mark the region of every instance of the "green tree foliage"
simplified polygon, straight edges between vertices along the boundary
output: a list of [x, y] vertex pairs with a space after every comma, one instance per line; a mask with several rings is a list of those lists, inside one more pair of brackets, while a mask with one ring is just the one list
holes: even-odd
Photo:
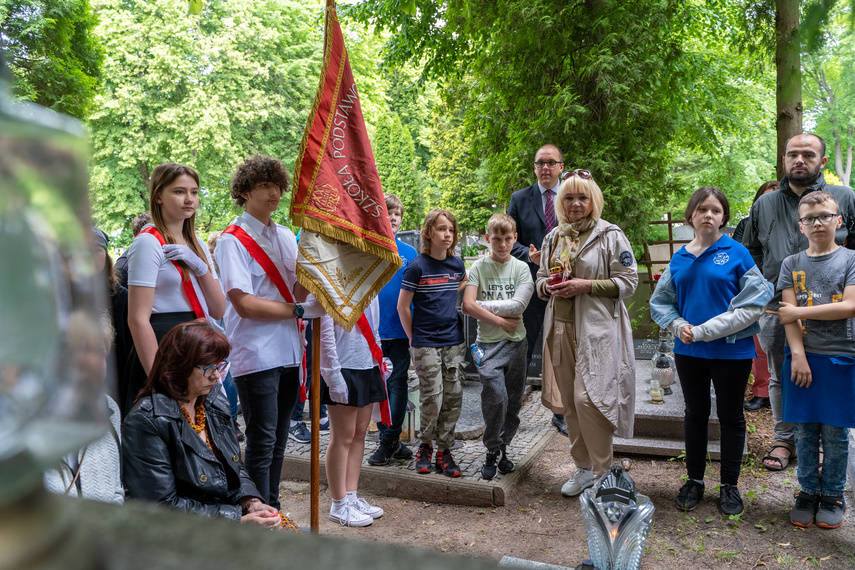
[[87, 0], [0, 0], [0, 48], [14, 75], [14, 91], [17, 96], [63, 113], [82, 119], [88, 114], [100, 80], [103, 49], [91, 32], [98, 21]]
[[396, 32], [387, 46], [387, 62], [400, 63], [426, 58], [425, 73], [470, 73], [474, 80], [466, 102], [466, 131], [473, 136], [472, 152], [490, 160], [489, 186], [481, 194], [493, 193], [505, 201], [513, 190], [531, 183], [533, 154], [542, 143], [553, 142], [564, 150], [567, 167], [588, 167], [605, 192], [607, 219], [622, 224], [637, 241], [655, 204], [664, 199], [669, 144], [678, 128], [672, 106], [679, 66], [683, 63], [677, 29], [683, 23], [681, 3], [668, 0], [644, 0], [636, 2], [593, 0], [572, 4], [554, 0], [509, 0], [494, 2], [485, 0], [417, 2], [418, 14], [414, 19], [401, 12], [395, 0], [368, 0], [353, 11], [358, 19]]
[[424, 201], [415, 168], [418, 160], [415, 155], [413, 142], [409, 132], [403, 125], [399, 116], [395, 114], [382, 116], [376, 127], [376, 133], [373, 145], [374, 154], [384, 193], [395, 194], [401, 201], [404, 207], [404, 214], [401, 229], [406, 230], [419, 228], [424, 214]]
[[816, 51], [803, 60], [803, 72], [805, 76], [806, 107], [805, 114], [812, 130], [824, 138], [828, 144], [829, 166], [845, 186], [850, 186], [855, 140], [855, 32], [847, 21], [851, 12], [848, 8], [837, 11], [828, 22]]
[[496, 197], [485, 191], [486, 183], [486, 172], [472, 156], [471, 151], [472, 139], [460, 113], [455, 113], [453, 109], [436, 109], [431, 144], [434, 154], [427, 171], [439, 190], [436, 196], [427, 207], [442, 207], [452, 212], [457, 219], [461, 233], [467, 233], [473, 230], [477, 233], [483, 233], [489, 219], [496, 207]]
[[[130, 218], [148, 207], [147, 184], [151, 170], [161, 162], [172, 161], [187, 164], [199, 170], [203, 189], [201, 213], [197, 217], [201, 230], [222, 229], [236, 212], [228, 193], [231, 173], [243, 159], [257, 152], [274, 156], [291, 169], [298, 153], [303, 130], [317, 88], [323, 39], [321, 4], [292, 0], [245, 2], [238, 0], [207, 0], [200, 16], [187, 16], [185, 4], [171, 0], [129, 0], [122, 2], [99, 0], [96, 5], [102, 18], [96, 32], [108, 51], [104, 69], [104, 90], [89, 121], [92, 156], [91, 188], [95, 219], [110, 232], [124, 227], [123, 240], [128, 243]], [[281, 208], [277, 220], [284, 223], [287, 209]], [[287, 190], [282, 202], [290, 200]]]
[[[670, 211], [681, 216], [689, 195], [699, 187], [709, 185], [721, 188], [729, 198], [734, 222], [746, 214], [756, 190], [762, 183], [775, 178], [776, 135], [775, 122], [775, 87], [771, 65], [763, 60], [770, 52], [755, 47], [767, 40], [752, 38], [745, 28], [744, 14], [734, 4], [712, 2], [697, 5], [687, 12], [680, 37], [682, 56], [676, 80], [676, 96], [672, 98], [672, 109], [677, 121], [676, 135], [671, 144], [672, 157], [667, 186], [675, 189], [666, 202]], [[764, 34], [767, 30], [761, 18], [754, 17], [752, 23], [760, 28], [750, 33]]]
[[430, 141], [432, 109], [438, 104], [440, 99], [435, 82], [420, 82], [419, 77], [421, 73], [420, 67], [405, 66], [387, 71], [385, 76], [388, 86], [386, 91], [389, 109], [401, 117], [402, 124], [409, 130], [413, 140], [415, 153], [425, 165], [431, 160]]

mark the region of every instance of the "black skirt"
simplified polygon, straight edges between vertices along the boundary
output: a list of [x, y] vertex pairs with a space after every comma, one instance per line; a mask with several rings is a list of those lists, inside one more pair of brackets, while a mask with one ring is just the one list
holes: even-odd
[[[119, 384], [120, 407], [123, 421], [133, 406], [138, 394], [143, 387], [147, 377], [134, 346], [130, 349], [125, 367], [123, 381]], [[173, 327], [196, 319], [195, 313], [191, 311], [185, 312], [163, 313], [151, 314], [150, 321], [158, 343]]]
[[[361, 407], [374, 403], [385, 401], [387, 397], [379, 367], [376, 366], [370, 370], [340, 369], [348, 388], [348, 406]], [[332, 400], [329, 395], [329, 389], [326, 382], [321, 382], [321, 403], [328, 405], [340, 405]]]

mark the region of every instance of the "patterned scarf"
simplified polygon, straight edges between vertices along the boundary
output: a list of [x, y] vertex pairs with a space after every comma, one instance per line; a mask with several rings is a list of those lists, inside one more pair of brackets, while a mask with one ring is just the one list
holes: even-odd
[[579, 236], [593, 228], [597, 221], [589, 215], [575, 222], [569, 223], [561, 223], [558, 227], [558, 237], [556, 246], [553, 251], [550, 261], [551, 272], [556, 272], [563, 268], [564, 278], [573, 277], [576, 258], [582, 246]]

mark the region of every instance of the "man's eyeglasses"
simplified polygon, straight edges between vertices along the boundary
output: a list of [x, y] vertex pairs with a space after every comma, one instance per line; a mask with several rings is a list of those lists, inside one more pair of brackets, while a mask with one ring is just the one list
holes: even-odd
[[195, 367], [201, 369], [204, 377], [209, 379], [213, 376], [215, 371], [218, 372], [221, 377], [225, 375], [228, 368], [230, 364], [228, 360], [225, 360], [220, 363], [204, 367], [198, 365]]
[[563, 164], [563, 161], [557, 161], [551, 160], [549, 161], [537, 161], [534, 163], [535, 167], [540, 168], [546, 167], [553, 168], [559, 164]]
[[818, 216], [811, 216], [799, 218], [799, 222], [804, 225], [809, 227], [815, 225], [815, 222], [818, 221], [822, 224], [827, 224], [840, 214], [830, 214], [826, 213]]
[[561, 177], [561, 181], [566, 180], [575, 174], [576, 175], [583, 179], [591, 179], [592, 177], [591, 173], [587, 170], [581, 169], [577, 169], [575, 170], [571, 170], [563, 173]]

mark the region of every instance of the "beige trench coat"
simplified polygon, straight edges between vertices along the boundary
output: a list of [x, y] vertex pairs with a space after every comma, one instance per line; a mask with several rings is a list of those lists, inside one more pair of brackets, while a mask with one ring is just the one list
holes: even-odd
[[[577, 343], [576, 366], [576, 380], [581, 379], [592, 401], [612, 424], [617, 437], [629, 438], [633, 435], [635, 391], [635, 364], [631, 325], [627, 310], [622, 300], [632, 295], [638, 283], [637, 265], [627, 238], [619, 227], [599, 219], [577, 258], [574, 276], [585, 279], [610, 279], [618, 285], [619, 293], [616, 299], [583, 294], [574, 297], [575, 329]], [[553, 335], [554, 298], [544, 289], [549, 275], [549, 260], [556, 244], [558, 227], [544, 237], [540, 268], [537, 275], [536, 290], [538, 295], [548, 303], [544, 318], [543, 373], [542, 403], [556, 413], [563, 413], [560, 393], [554, 377], [553, 367], [561, 365], [561, 355], [553, 350]]]

